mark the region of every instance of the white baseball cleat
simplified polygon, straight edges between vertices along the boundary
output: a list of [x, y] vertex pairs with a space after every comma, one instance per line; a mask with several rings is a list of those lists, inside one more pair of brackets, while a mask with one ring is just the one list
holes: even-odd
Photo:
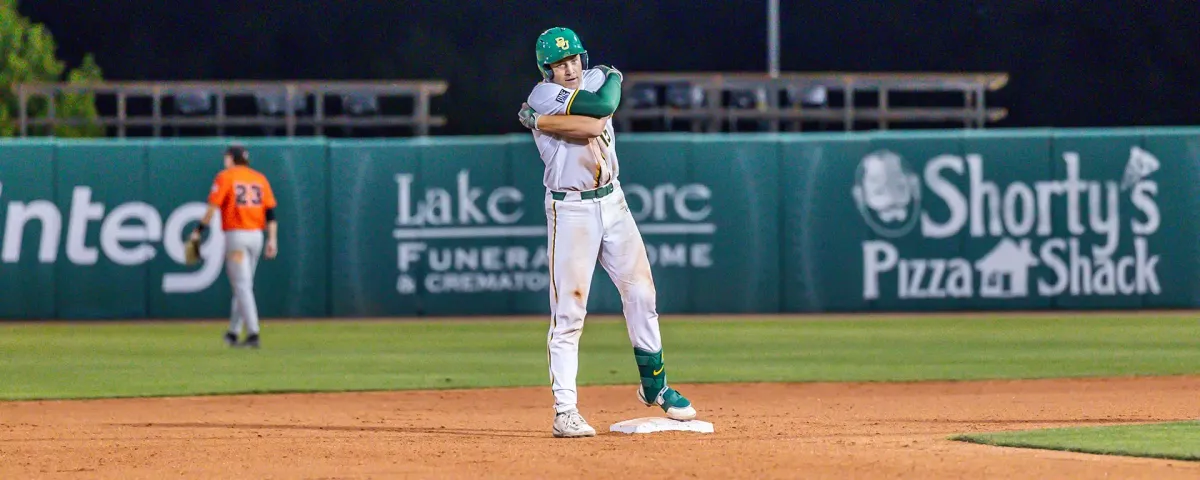
[[555, 417], [553, 425], [553, 433], [554, 437], [563, 438], [591, 437], [596, 435], [595, 429], [591, 427], [577, 410], [571, 410], [571, 411], [559, 413]]
[[697, 411], [691, 405], [686, 407], [670, 407], [665, 412], [668, 417], [674, 420], [683, 421], [687, 421], [695, 419], [697, 415]]
[[654, 402], [647, 401], [644, 392], [642, 388], [638, 388], [638, 397], [641, 402], [648, 406], [657, 405], [661, 407], [669, 418], [679, 421], [688, 421], [696, 418], [697, 412], [689, 400], [684, 397], [671, 387], [665, 387], [657, 396]]

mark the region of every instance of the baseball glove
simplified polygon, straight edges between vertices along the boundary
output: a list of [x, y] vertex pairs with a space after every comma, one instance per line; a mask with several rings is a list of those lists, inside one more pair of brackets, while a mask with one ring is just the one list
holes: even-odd
[[196, 239], [189, 239], [185, 245], [185, 263], [190, 266], [195, 265], [200, 260], [200, 240]]

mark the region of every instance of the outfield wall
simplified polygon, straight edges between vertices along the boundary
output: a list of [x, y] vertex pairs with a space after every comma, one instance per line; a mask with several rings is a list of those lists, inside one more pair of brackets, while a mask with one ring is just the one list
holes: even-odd
[[[1200, 284], [1200, 128], [1098, 130], [1014, 130], [742, 135], [626, 134], [618, 140], [624, 190], [647, 243], [658, 288], [660, 313], [732, 313], [1196, 307]], [[269, 175], [279, 200], [280, 257], [260, 264], [257, 280], [258, 306], [265, 317], [547, 314], [546, 234], [542, 166], [529, 135], [490, 137], [365, 140], [247, 140], [254, 166]], [[226, 140], [48, 141], [0, 142], [0, 318], [191, 318], [227, 316], [230, 290], [219, 261], [184, 267], [182, 242], [203, 211], [203, 203]], [[602, 269], [597, 268], [588, 311], [619, 313], [619, 296]], [[223, 239], [218, 233], [205, 242], [205, 254], [219, 259]]]

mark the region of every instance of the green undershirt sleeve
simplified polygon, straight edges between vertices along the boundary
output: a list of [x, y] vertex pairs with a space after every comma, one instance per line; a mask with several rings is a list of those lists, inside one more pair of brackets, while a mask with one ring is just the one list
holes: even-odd
[[603, 85], [595, 92], [591, 92], [580, 89], [575, 91], [568, 103], [565, 113], [569, 115], [582, 115], [597, 118], [602, 118], [614, 114], [620, 102], [621, 90], [621, 84], [620, 77], [613, 75], [608, 75]]

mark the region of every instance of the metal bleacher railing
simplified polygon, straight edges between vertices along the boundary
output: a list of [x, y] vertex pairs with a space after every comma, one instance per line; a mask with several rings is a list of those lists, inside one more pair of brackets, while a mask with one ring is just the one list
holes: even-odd
[[[622, 102], [615, 119], [621, 131], [685, 130], [694, 132], [749, 131], [851, 130], [911, 126], [982, 128], [1007, 117], [1007, 109], [986, 106], [985, 94], [1003, 88], [1009, 79], [1006, 73], [782, 73], [773, 78], [765, 73], [682, 72], [678, 73], [626, 72], [624, 76]], [[447, 125], [445, 116], [431, 114], [431, 98], [446, 94], [447, 83], [441, 80], [311, 81], [124, 81], [74, 85], [66, 83], [24, 83], [13, 86], [18, 100], [18, 135], [29, 136], [46, 127], [81, 124], [80, 120], [56, 117], [54, 102], [40, 102], [49, 110], [30, 116], [30, 102], [71, 92], [94, 93], [100, 117], [92, 122], [106, 127], [108, 136], [174, 136], [186, 127], [219, 136], [241, 128], [237, 135], [327, 135], [336, 127], [352, 136], [428, 136], [433, 128]], [[374, 129], [383, 134], [364, 135]]]
[[[13, 86], [18, 102], [19, 136], [29, 136], [31, 127], [81, 124], [81, 121], [56, 117], [54, 102], [46, 102], [47, 114], [33, 119], [29, 113], [30, 102], [36, 98], [55, 98], [65, 92], [94, 93], [101, 117], [88, 123], [103, 125], [116, 137], [137, 136], [164, 137], [164, 129], [197, 128], [216, 131], [217, 136], [226, 133], [226, 129], [242, 127], [260, 129], [270, 135], [281, 129], [287, 137], [307, 134], [322, 135], [330, 128], [405, 127], [410, 135], [429, 136], [431, 127], [445, 126], [446, 117], [431, 114], [431, 98], [446, 93], [447, 83], [443, 81], [379, 80], [368, 81], [121, 81], [85, 84], [51, 83], [24, 83]], [[390, 98], [398, 98], [397, 104], [407, 104], [402, 113], [387, 112], [382, 103]], [[335, 103], [337, 108], [330, 109], [329, 103]], [[240, 100], [240, 105], [230, 106]]]
[[820, 130], [856, 130], [862, 128], [886, 129], [890, 126], [913, 125], [960, 126], [964, 128], [982, 128], [1007, 116], [1007, 109], [986, 107], [985, 94], [1002, 88], [1008, 81], [1007, 73], [782, 73], [774, 78], [765, 73], [731, 73], [709, 72], [657, 73], [632, 72], [624, 74], [622, 104], [616, 118], [623, 131], [674, 130], [673, 125], [682, 123], [686, 131], [701, 132], [737, 131], [743, 129], [772, 132], [804, 130], [806, 123]]

